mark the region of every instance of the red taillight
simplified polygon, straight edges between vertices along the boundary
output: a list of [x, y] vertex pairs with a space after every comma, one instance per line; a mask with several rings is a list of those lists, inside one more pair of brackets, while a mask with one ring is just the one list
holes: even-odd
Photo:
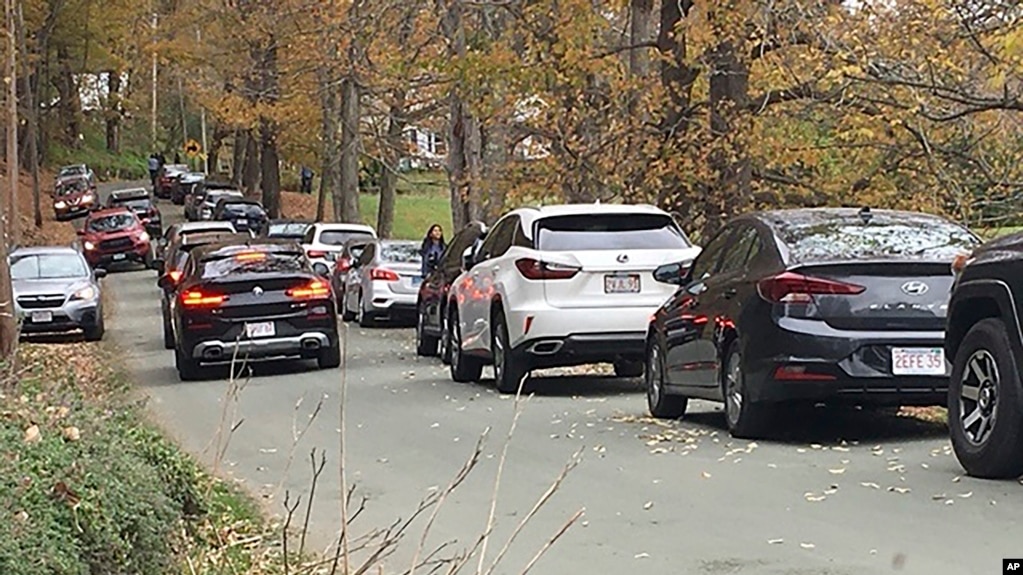
[[179, 270], [171, 270], [167, 274], [171, 281], [175, 284], [179, 282], [183, 276], [183, 272]]
[[515, 261], [515, 266], [523, 277], [530, 280], [546, 280], [569, 279], [575, 276], [581, 268], [548, 262], [543, 262], [529, 258], [524, 258]]
[[811, 371], [805, 366], [796, 366], [791, 365], [787, 366], [781, 366], [777, 368], [774, 374], [774, 379], [781, 381], [832, 381], [836, 379], [834, 375], [823, 373], [816, 373]]
[[290, 297], [298, 299], [321, 299], [330, 296], [330, 288], [327, 283], [319, 280], [313, 280], [304, 286], [289, 288], [285, 293]]
[[199, 290], [187, 290], [181, 296], [181, 303], [186, 307], [196, 308], [207, 307], [217, 307], [227, 300], [227, 296], [220, 294], [215, 294], [205, 293]]
[[351, 264], [348, 258], [343, 258], [338, 261], [336, 265], [336, 269], [341, 272], [346, 272], [351, 268]]
[[307, 252], [307, 258], [323, 258], [327, 256], [327, 251], [311, 250]]
[[790, 272], [788, 272], [759, 281], [758, 290], [762, 298], [774, 303], [799, 304], [812, 303], [814, 295], [856, 295], [865, 291], [865, 287], [853, 284], [818, 278], [814, 278]]
[[375, 268], [370, 270], [370, 280], [378, 280], [391, 282], [400, 280], [399, 275], [393, 271], [383, 268]]

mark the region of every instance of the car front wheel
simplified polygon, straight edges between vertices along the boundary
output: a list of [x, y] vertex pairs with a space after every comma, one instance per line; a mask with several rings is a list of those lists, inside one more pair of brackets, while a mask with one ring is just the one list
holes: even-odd
[[954, 359], [948, 398], [948, 420], [953, 448], [959, 462], [971, 476], [994, 479], [1016, 478], [1023, 475], [1023, 394], [1020, 377], [1012, 352], [1005, 323], [997, 319], [986, 319], [973, 326], [965, 337]]

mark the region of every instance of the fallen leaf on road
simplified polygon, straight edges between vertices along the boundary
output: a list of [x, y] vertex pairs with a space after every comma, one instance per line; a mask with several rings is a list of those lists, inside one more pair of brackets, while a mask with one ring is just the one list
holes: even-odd
[[926, 463], [921, 463], [921, 467], [924, 469], [929, 469], [929, 465]]
[[272, 454], [277, 452], [277, 448], [261, 448], [259, 451], [264, 454]]
[[875, 489], [879, 489], [881, 487], [877, 484], [872, 482], [861, 482], [860, 484], [861, 486]]
[[784, 543], [784, 539], [780, 538], [776, 539], [774, 539], [768, 540], [768, 543], [773, 545], [780, 544]]
[[649, 501], [643, 505], [643, 509], [646, 510], [650, 510], [653, 506], [653, 502], [649, 502]]
[[959, 494], [960, 499], [961, 498], [967, 498], [972, 497], [973, 493], [972, 491], [967, 493]]
[[767, 467], [772, 469], [776, 469], [777, 467], [777, 465], [773, 463], [769, 463], [768, 465], [767, 463]]
[[803, 448], [798, 448], [795, 450], [799, 453], [806, 453], [807, 451], [807, 449]]
[[634, 559], [641, 559], [648, 558], [651, 556], [647, 553], [640, 553], [635, 555], [634, 554]]
[[957, 476], [952, 479], [953, 484], [954, 483], [959, 483], [961, 480], [961, 476]]
[[820, 444], [811, 444], [810, 448], [817, 450], [822, 449], [823, 446]]
[[954, 500], [953, 499], [949, 499], [944, 502], [945, 505], [952, 505], [954, 504]]
[[804, 543], [800, 543], [800, 547], [804, 549], [814, 549], [815, 545], [812, 543], [806, 542], [802, 542]]
[[889, 493], [890, 492], [895, 492], [901, 494], [905, 494], [911, 492], [910, 488], [896, 487], [893, 486], [888, 488]]
[[386, 458], [379, 458], [377, 461], [380, 463], [387, 463], [388, 461], [388, 459]]
[[431, 428], [436, 428], [440, 427], [440, 424], [438, 423], [433, 423], [431, 426]]
[[826, 496], [821, 495], [823, 496], [809, 496], [805, 497], [808, 502], [818, 502], [822, 501], [826, 499]]
[[703, 471], [705, 472], [702, 472], [702, 477], [705, 479], [711, 478], [711, 474], [707, 472]]
[[832, 468], [834, 469], [829, 469], [829, 473], [834, 474], [842, 474], [846, 471], [845, 468]]
[[932, 495], [932, 500], [938, 501], [939, 500], [943, 500], [947, 499], [947, 495], [943, 493], [939, 494]]

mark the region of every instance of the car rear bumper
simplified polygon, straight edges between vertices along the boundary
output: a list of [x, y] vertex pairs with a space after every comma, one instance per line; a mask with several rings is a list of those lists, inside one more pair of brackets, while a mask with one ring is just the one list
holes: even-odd
[[529, 363], [531, 367], [538, 368], [576, 365], [624, 360], [640, 360], [644, 358], [646, 336], [645, 332], [608, 332], [604, 333], [584, 333], [555, 337], [538, 337], [525, 340], [513, 347], [513, 353]]
[[651, 315], [656, 311], [656, 307], [646, 307], [614, 308], [610, 307], [569, 309], [541, 306], [505, 310], [510, 343], [513, 348], [519, 348], [524, 342], [545, 339], [564, 339], [570, 337], [593, 337], [598, 339], [606, 334], [625, 334], [631, 340], [637, 335], [642, 341], [647, 331]]
[[[821, 401], [901, 405], [945, 405], [951, 367], [945, 359], [945, 375], [894, 375], [892, 348], [920, 348], [943, 349], [943, 332], [861, 332], [833, 329], [822, 322], [785, 318], [769, 333], [748, 334], [745, 351], [744, 366], [750, 401]], [[779, 368], [794, 367], [806, 370], [804, 375], [779, 374]]]
[[415, 314], [418, 295], [418, 293], [397, 293], [393, 291], [385, 285], [378, 285], [386, 282], [374, 282], [373, 288], [367, 302], [367, 308], [375, 314], [388, 315], [403, 314]]
[[327, 333], [313, 331], [291, 336], [241, 340], [207, 340], [196, 343], [192, 348], [191, 354], [194, 359], [210, 362], [219, 362], [230, 361], [236, 357], [239, 361], [248, 358], [258, 358], [292, 356], [311, 356], [317, 354], [320, 350], [333, 345], [334, 341]]

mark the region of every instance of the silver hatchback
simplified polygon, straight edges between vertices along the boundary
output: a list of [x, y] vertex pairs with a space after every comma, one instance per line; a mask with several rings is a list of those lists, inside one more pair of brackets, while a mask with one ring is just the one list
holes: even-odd
[[30, 247], [16, 249], [9, 257], [13, 291], [15, 299], [15, 312], [21, 324], [21, 334], [64, 333], [81, 329], [88, 341], [102, 340], [104, 329], [101, 289], [98, 280], [107, 274], [103, 269], [92, 269], [80, 252], [69, 247]]
[[422, 281], [422, 262], [419, 242], [395, 240], [373, 240], [367, 244], [347, 275], [342, 309], [343, 319], [348, 320], [356, 319], [361, 326], [367, 327], [384, 320], [392, 321], [400, 319], [414, 320], [416, 316], [416, 305], [419, 287]]

